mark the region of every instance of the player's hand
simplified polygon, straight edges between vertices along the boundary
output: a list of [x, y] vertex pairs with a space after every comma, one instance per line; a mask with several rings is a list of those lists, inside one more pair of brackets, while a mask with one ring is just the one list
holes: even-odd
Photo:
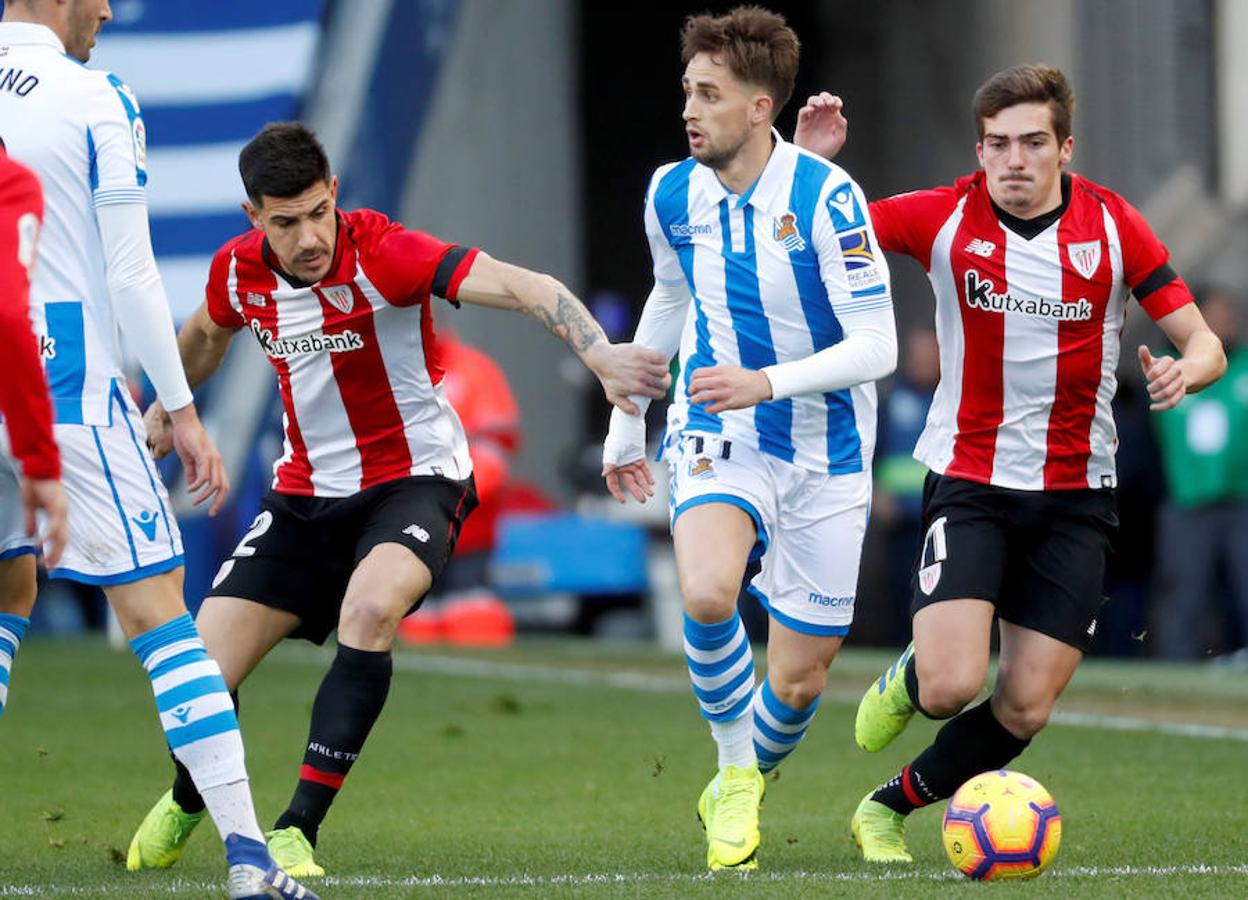
[[173, 449], [173, 424], [169, 415], [158, 399], [150, 405], [144, 415], [143, 419], [147, 435], [147, 444], [155, 459], [160, 460]]
[[773, 393], [771, 384], [764, 372], [731, 365], [699, 368], [693, 371], [689, 386], [690, 402], [694, 404], [707, 404], [707, 413], [716, 414], [727, 410], [747, 408], [772, 399]]
[[616, 344], [600, 341], [585, 351], [583, 358], [588, 366], [599, 378], [607, 398], [611, 403], [630, 415], [638, 415], [641, 410], [629, 399], [630, 395], [639, 395], [651, 398], [662, 398], [666, 393], [670, 380], [667, 361], [657, 352], [638, 344], [628, 343]]
[[172, 412], [172, 443], [181, 461], [187, 477], [188, 489], [196, 506], [213, 499], [208, 515], [215, 516], [229, 493], [229, 481], [221, 455], [207, 434], [198, 417], [193, 404]]
[[1189, 381], [1184, 370], [1182, 359], [1176, 360], [1170, 356], [1154, 357], [1146, 346], [1140, 345], [1138, 349], [1138, 355], [1143, 372], [1147, 380], [1147, 387], [1150, 399], [1150, 410], [1157, 411], [1174, 408], [1182, 401], [1188, 391]]
[[842, 148], [847, 138], [848, 121], [843, 114], [843, 102], [841, 98], [826, 92], [809, 97], [804, 106], [799, 110], [797, 124], [792, 143], [830, 160], [836, 157]]
[[23, 479], [21, 485], [21, 500], [25, 514], [25, 529], [27, 537], [35, 537], [37, 532], [36, 511], [42, 511], [45, 517], [45, 528], [43, 539], [45, 552], [44, 563], [50, 569], [57, 566], [68, 541], [69, 533], [67, 517], [67, 503], [61, 483], [56, 479]]
[[609, 491], [615, 500], [622, 504], [626, 503], [627, 498], [626, 494], [630, 494], [639, 503], [645, 503], [648, 497], [653, 496], [654, 478], [647, 461], [644, 457], [630, 463], [619, 465], [604, 464], [602, 473]]

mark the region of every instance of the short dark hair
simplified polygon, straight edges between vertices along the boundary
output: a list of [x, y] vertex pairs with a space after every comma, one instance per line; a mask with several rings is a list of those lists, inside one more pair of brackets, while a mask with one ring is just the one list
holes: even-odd
[[682, 30], [682, 64], [686, 65], [698, 53], [707, 52], [729, 69], [737, 79], [764, 88], [773, 100], [773, 120], [792, 95], [800, 54], [800, 41], [781, 15], [757, 6], [739, 6], [719, 18], [704, 14], [687, 17]]
[[1026, 64], [1013, 67], [997, 73], [980, 86], [974, 95], [973, 111], [980, 139], [984, 134], [984, 120], [996, 115], [1006, 108], [1025, 103], [1044, 103], [1050, 107], [1054, 130], [1059, 144], [1072, 134], [1072, 121], [1075, 101], [1073, 92], [1064, 74], [1058, 69], [1042, 64]]
[[319, 181], [330, 181], [330, 169], [326, 152], [313, 132], [299, 122], [280, 122], [267, 124], [241, 151], [239, 157], [239, 171], [247, 194], [252, 203], [258, 206], [262, 204], [262, 197], [287, 198], [298, 196]]

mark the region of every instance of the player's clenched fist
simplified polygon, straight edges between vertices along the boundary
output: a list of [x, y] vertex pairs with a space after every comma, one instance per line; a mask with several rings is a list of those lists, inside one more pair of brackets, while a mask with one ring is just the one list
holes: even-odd
[[1182, 401], [1189, 387], [1188, 380], [1184, 372], [1182, 360], [1177, 360], [1167, 355], [1156, 359], [1145, 345], [1141, 345], [1137, 351], [1143, 372], [1147, 380], [1147, 387], [1151, 402], [1150, 409], [1156, 411], [1174, 408]]

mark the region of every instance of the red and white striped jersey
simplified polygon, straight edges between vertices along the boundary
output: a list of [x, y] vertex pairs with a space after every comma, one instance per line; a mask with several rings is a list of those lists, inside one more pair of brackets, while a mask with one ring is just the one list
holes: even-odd
[[285, 448], [274, 468], [274, 490], [284, 494], [341, 497], [408, 475], [438, 475], [459, 480], [472, 473], [463, 427], [446, 398], [429, 303], [431, 293], [453, 301], [477, 253], [404, 228], [371, 209], [339, 214], [334, 260], [326, 277], [311, 285], [281, 271], [261, 231], [253, 230], [232, 240], [218, 251], [210, 268], [206, 306], [213, 321], [223, 328], [249, 328], [276, 370], [284, 412]]
[[914, 457], [938, 473], [1007, 488], [1030, 490], [1097, 488], [1117, 485], [1114, 459], [1118, 439], [1111, 412], [1127, 294], [1131, 291], [1151, 318], [1158, 319], [1191, 301], [1189, 289], [1168, 264], [1168, 252], [1135, 208], [1117, 195], [1077, 175], [1062, 175], [1063, 205], [1052, 213], [1029, 221], [1017, 219], [993, 206], [982, 171], [946, 187], [899, 195], [869, 204], [881, 246], [916, 258], [927, 270], [936, 296], [936, 326], [941, 358], [941, 378]]

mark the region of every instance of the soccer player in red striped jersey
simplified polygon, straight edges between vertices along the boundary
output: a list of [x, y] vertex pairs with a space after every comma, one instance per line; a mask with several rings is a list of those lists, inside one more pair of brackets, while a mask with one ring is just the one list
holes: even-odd
[[[0, 416], [6, 429], [0, 430], [0, 714], [7, 700], [10, 668], [27, 626], [35, 600], [35, 550], [41, 541], [45, 544], [47, 565], [55, 567], [68, 539], [67, 503], [60, 481], [61, 463], [52, 428], [52, 408], [29, 309], [29, 276], [43, 212], [42, 192], [35, 173], [10, 159], [0, 148], [0, 358], [6, 361], [7, 372], [0, 382]], [[42, 540], [36, 533], [36, 511], [45, 516]]]
[[[321, 643], [337, 627], [339, 650], [316, 696], [304, 758], [292, 801], [268, 835], [270, 852], [296, 877], [325, 874], [313, 857], [318, 829], [385, 702], [392, 673], [390, 650], [400, 620], [419, 603], [447, 562], [465, 517], [477, 503], [464, 429], [447, 399], [431, 310], [432, 297], [528, 313], [565, 342], [598, 377], [610, 401], [636, 414], [630, 395], [662, 397], [669, 381], [665, 357], [637, 345], [612, 345], [584, 306], [558, 280], [400, 226], [372, 210], [338, 211], [337, 183], [318, 139], [299, 123], [268, 125], [239, 154], [252, 230], [227, 243], [216, 255], [209, 273], [205, 301], [182, 328], [178, 340], [190, 384], [197, 387], [217, 369], [234, 335], [249, 330], [275, 369], [284, 412], [285, 450], [255, 522], [222, 566], [196, 623], [234, 690], [275, 644], [289, 636]], [[150, 812], [132, 841], [133, 868], [169, 866], [176, 861], [204, 806], [181, 765], [173, 788]], [[158, 457], [169, 449], [160, 404], [148, 410], [149, 434]]]
[[[852, 831], [868, 861], [908, 862], [903, 816], [951, 795], [969, 776], [1009, 764], [1041, 728], [1095, 635], [1107, 551], [1116, 522], [1114, 453], [1117, 441], [1111, 409], [1125, 304], [1131, 293], [1180, 352], [1155, 359], [1143, 345], [1138, 352], [1154, 410], [1170, 408], [1222, 376], [1224, 352], [1168, 261], [1168, 252], [1136, 209], [1112, 191], [1066, 170], [1075, 146], [1070, 130], [1074, 96], [1062, 72], [1039, 64], [1000, 71], [981, 86], [973, 99], [981, 170], [948, 186], [874, 201], [869, 209], [882, 247], [916, 258], [928, 272], [935, 294], [942, 377], [914, 456], [930, 468], [924, 499], [926, 537], [915, 567], [912, 646], [867, 691], [857, 713], [855, 739], [866, 751], [880, 750], [901, 731], [915, 711], [946, 721], [932, 744], [894, 778], [866, 796], [853, 816]], [[839, 98], [824, 94], [811, 98], [800, 114], [796, 143], [830, 157], [840, 151], [847, 129]], [[986, 678], [995, 615], [1000, 634], [999, 669], [991, 698], [970, 708]]]

